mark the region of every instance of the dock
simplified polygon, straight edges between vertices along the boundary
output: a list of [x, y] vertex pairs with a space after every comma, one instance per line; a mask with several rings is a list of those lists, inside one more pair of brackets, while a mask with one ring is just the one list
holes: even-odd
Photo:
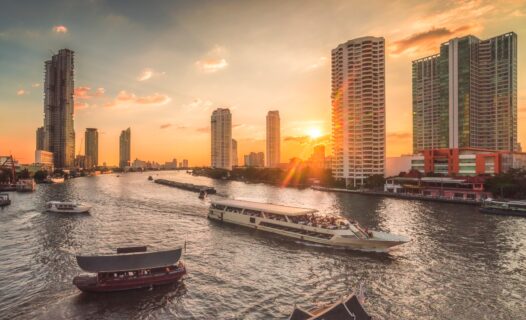
[[155, 179], [154, 182], [160, 184], [185, 190], [194, 192], [198, 192], [204, 191], [208, 194], [215, 194], [216, 192], [215, 188], [208, 186], [191, 184], [189, 183], [185, 183], [174, 181], [163, 179]]

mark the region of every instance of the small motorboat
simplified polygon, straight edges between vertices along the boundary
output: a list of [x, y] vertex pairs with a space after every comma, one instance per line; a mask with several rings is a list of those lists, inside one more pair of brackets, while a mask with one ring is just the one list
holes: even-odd
[[180, 247], [170, 250], [153, 252], [147, 252], [147, 246], [139, 246], [137, 247], [117, 248], [117, 254], [96, 256], [76, 256], [77, 263], [82, 270], [91, 273], [90, 275], [82, 275], [76, 276], [73, 280], [73, 284], [80, 290], [86, 292], [110, 292], [144, 288], [149, 288], [153, 286], [166, 285], [179, 282], [186, 273], [185, 265], [180, 261], [182, 253], [182, 248]]
[[0, 196], [0, 207], [3, 207], [11, 204], [11, 201], [8, 194], [6, 193], [1, 193]]
[[49, 180], [49, 182], [55, 184], [60, 183], [64, 183], [65, 180], [64, 177], [50, 177]]
[[65, 213], [88, 213], [91, 208], [92, 207], [72, 202], [67, 202], [51, 201], [46, 203], [46, 211], [48, 212]]

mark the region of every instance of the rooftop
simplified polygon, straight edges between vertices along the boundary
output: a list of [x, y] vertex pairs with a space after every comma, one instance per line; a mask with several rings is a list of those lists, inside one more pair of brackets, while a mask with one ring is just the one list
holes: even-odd
[[213, 205], [214, 204], [229, 206], [233, 207], [249, 209], [290, 216], [296, 216], [309, 214], [317, 212], [317, 210], [313, 209], [297, 207], [279, 205], [275, 204], [256, 202], [244, 200], [227, 199], [227, 200], [212, 201]]

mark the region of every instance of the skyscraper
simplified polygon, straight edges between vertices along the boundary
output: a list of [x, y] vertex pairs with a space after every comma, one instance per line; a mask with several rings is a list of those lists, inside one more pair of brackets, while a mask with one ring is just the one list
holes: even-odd
[[45, 143], [45, 134], [44, 127], [39, 127], [36, 132], [36, 150], [46, 150], [44, 149]]
[[92, 168], [98, 166], [98, 132], [96, 128], [87, 128], [85, 132], [85, 146], [86, 164], [87, 168]]
[[120, 146], [119, 159], [119, 167], [122, 168], [129, 166], [130, 166], [131, 162], [131, 132], [130, 128], [125, 129], [127, 130], [122, 130], [120, 135], [119, 148]]
[[440, 148], [462, 148], [466, 147], [513, 151], [518, 150], [517, 137], [517, 35], [511, 32], [485, 40], [481, 40], [471, 35], [452, 39], [440, 45], [440, 54], [413, 61], [413, 149], [415, 153], [425, 149]]
[[238, 156], [237, 145], [237, 141], [234, 139], [232, 139], [232, 165], [233, 167], [238, 166]]
[[379, 174], [384, 175], [385, 151], [385, 49], [384, 38], [378, 37], [363, 37], [341, 44], [332, 51], [332, 91], [331, 96], [332, 106], [333, 172], [333, 176], [337, 179], [344, 179], [347, 185], [360, 186], [368, 176]]
[[228, 170], [232, 170], [232, 117], [229, 108], [219, 108], [214, 110], [211, 117], [211, 166], [214, 168], [219, 168]]
[[75, 137], [73, 117], [74, 111], [74, 102], [73, 98], [74, 88], [74, 52], [68, 49], [61, 49], [58, 54], [52, 56], [52, 59], [45, 62], [44, 109], [45, 116], [44, 123], [44, 149], [53, 153], [54, 159], [55, 168], [69, 168], [74, 166], [75, 154]]
[[277, 167], [280, 162], [280, 122], [279, 111], [269, 111], [266, 117], [266, 152], [267, 156], [266, 163], [267, 167]]

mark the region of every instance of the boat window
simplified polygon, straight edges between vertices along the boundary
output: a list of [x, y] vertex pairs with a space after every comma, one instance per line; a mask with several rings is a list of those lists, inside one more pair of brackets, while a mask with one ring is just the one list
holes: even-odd
[[236, 213], [241, 213], [242, 209], [235, 207], [226, 207], [226, 210], [224, 211]]
[[261, 211], [254, 210], [250, 209], [245, 209], [244, 212], [245, 215], [248, 215], [252, 217], [261, 217]]
[[212, 208], [214, 209], [223, 210], [225, 209], [225, 206], [224, 205], [212, 204]]

